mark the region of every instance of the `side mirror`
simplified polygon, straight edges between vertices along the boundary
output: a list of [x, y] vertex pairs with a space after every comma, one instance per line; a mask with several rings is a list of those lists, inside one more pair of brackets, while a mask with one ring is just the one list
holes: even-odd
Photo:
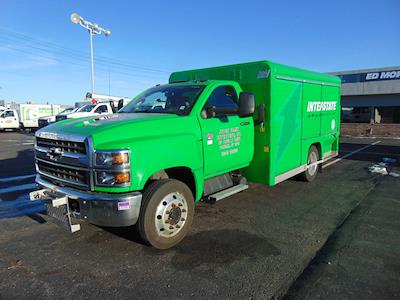
[[109, 101], [109, 103], [111, 107], [112, 112], [115, 113], [116, 113], [117, 110], [115, 106], [113, 101]]
[[242, 92], [239, 97], [239, 117], [248, 117], [253, 115], [254, 114], [255, 106], [255, 101], [254, 94], [250, 93], [246, 93]]
[[118, 102], [117, 108], [118, 112], [123, 106], [123, 104], [124, 100], [122, 99], [121, 98]]

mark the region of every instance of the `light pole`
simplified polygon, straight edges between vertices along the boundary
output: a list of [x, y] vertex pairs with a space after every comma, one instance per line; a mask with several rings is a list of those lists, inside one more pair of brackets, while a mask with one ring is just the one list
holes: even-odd
[[80, 25], [88, 30], [90, 37], [90, 51], [91, 73], [92, 94], [94, 94], [95, 87], [94, 70], [93, 46], [93, 36], [102, 34], [103, 33], [107, 38], [111, 33], [111, 31], [107, 29], [101, 28], [98, 24], [89, 22], [82, 17], [76, 13], [72, 13], [70, 17], [72, 23]]

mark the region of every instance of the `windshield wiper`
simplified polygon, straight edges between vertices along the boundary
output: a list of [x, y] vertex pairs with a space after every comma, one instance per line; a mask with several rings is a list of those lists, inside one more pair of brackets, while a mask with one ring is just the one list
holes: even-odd
[[149, 109], [145, 110], [141, 110], [129, 111], [122, 111], [119, 113], [145, 113], [162, 114], [174, 114], [180, 116], [185, 115], [183, 114], [178, 112], [172, 111], [160, 111]]
[[152, 112], [148, 109], [144, 110], [138, 110], [132, 111], [129, 113], [145, 113]]

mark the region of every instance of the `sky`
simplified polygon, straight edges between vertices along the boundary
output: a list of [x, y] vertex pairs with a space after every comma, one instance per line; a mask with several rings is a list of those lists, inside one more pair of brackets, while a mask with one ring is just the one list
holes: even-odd
[[82, 100], [91, 87], [89, 53], [89, 35], [86, 30], [70, 21], [70, 14], [75, 11], [84, 18], [112, 31], [110, 36], [99, 35], [94, 37], [94, 45], [96, 93], [125, 97], [133, 97], [141, 91], [159, 83], [167, 83], [169, 74], [173, 71], [222, 65], [267, 59], [284, 64], [322, 72], [393, 66], [400, 66], [400, 0], [390, 0], [286, 1], [250, 1], [217, 1], [173, 1], [128, 1], [32, 0], [28, 1], [12, 0], [0, 0], [0, 99], [19, 102], [33, 101], [37, 103], [70, 104]]

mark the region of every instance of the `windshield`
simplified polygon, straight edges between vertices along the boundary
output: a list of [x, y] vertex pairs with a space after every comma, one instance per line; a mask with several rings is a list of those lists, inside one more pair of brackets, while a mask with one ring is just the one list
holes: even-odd
[[72, 112], [74, 109], [75, 108], [68, 108], [60, 112], [60, 114], [64, 114]]
[[89, 112], [97, 105], [93, 104], [89, 104], [85, 105], [81, 107], [76, 111], [78, 112]]
[[164, 85], [155, 87], [148, 90], [136, 97], [128, 104], [119, 111], [123, 113], [169, 113], [181, 115], [188, 115], [201, 92], [204, 86], [200, 85], [183, 85], [179, 86], [175, 85]]

